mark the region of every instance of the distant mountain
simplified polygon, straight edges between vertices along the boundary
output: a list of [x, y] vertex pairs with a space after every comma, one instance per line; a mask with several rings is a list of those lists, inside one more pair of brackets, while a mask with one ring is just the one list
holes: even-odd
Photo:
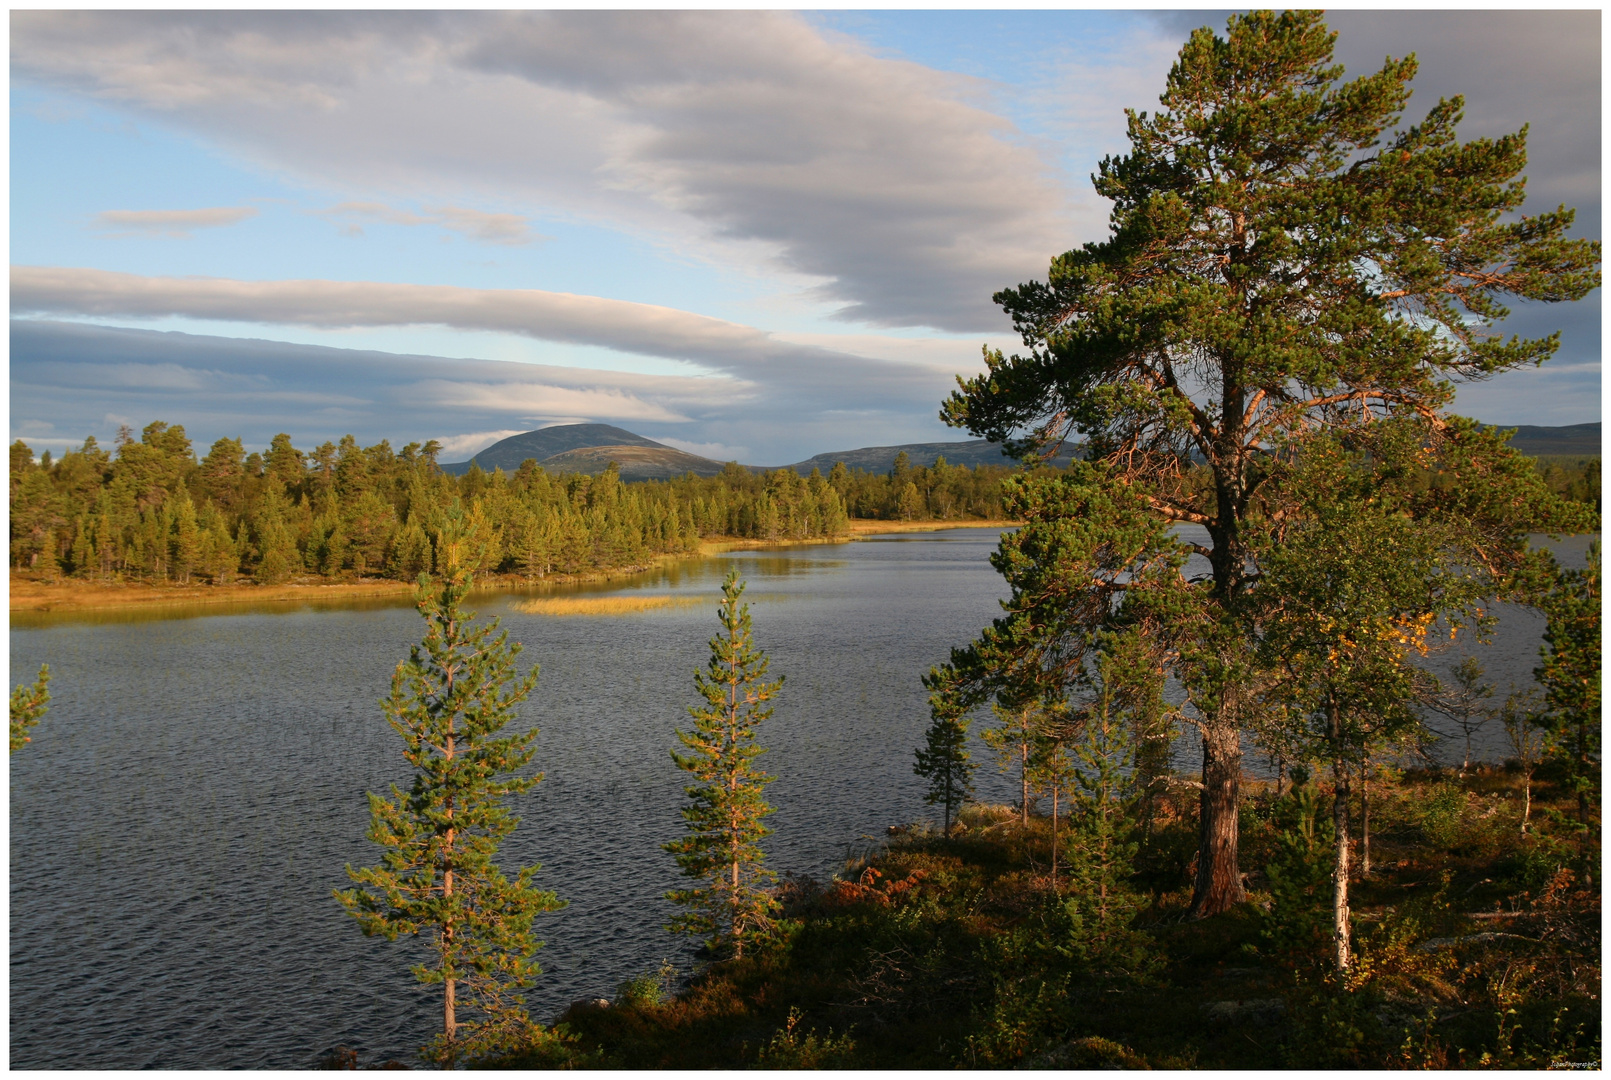
[[508, 437], [479, 452], [466, 462], [442, 464], [442, 470], [452, 475], [463, 475], [473, 461], [486, 473], [499, 467], [512, 474], [528, 458], [540, 462], [565, 452], [602, 446], [627, 446], [653, 448], [680, 453], [672, 448], [611, 425], [590, 423], [553, 426]]
[[599, 474], [613, 461], [618, 465], [620, 478], [625, 481], [675, 478], [691, 472], [699, 476], [713, 476], [722, 472], [725, 466], [712, 460], [664, 446], [610, 445], [575, 448], [543, 459], [539, 463], [547, 472]]
[[[1510, 447], [1530, 456], [1551, 455], [1564, 455], [1597, 456], [1601, 454], [1601, 422], [1556, 427], [1519, 425], [1509, 442]], [[1493, 425], [1502, 429], [1508, 425]]]
[[[871, 473], [889, 472], [898, 454], [905, 451], [912, 466], [930, 467], [942, 455], [948, 464], [969, 466], [992, 465], [1013, 466], [1017, 463], [1005, 455], [999, 445], [985, 440], [925, 443], [875, 447], [819, 454], [805, 461], [784, 467], [808, 475], [814, 467], [826, 474], [841, 460], [850, 469], [858, 468]], [[1055, 464], [1066, 465], [1070, 458], [1067, 448], [1054, 459]]]
[[[718, 475], [724, 464], [688, 453], [607, 424], [572, 424], [546, 428], [511, 436], [476, 454], [469, 462], [442, 464], [443, 471], [461, 476], [473, 462], [487, 473], [498, 467], [512, 474], [526, 459], [534, 459], [549, 472], [599, 473], [615, 460], [623, 480], [667, 479], [690, 472], [702, 476]], [[931, 466], [941, 456], [951, 465], [1014, 465], [998, 444], [983, 440], [877, 446], [821, 454], [785, 467], [806, 476], [815, 468], [827, 474], [837, 462], [872, 473], [888, 473], [899, 453], [905, 452], [913, 466]], [[1509, 445], [1528, 455], [1600, 455], [1601, 424], [1596, 422], [1562, 427], [1519, 426]], [[1071, 455], [1067, 447], [1053, 463], [1065, 466]], [[752, 471], [764, 471], [760, 466], [744, 466]]]

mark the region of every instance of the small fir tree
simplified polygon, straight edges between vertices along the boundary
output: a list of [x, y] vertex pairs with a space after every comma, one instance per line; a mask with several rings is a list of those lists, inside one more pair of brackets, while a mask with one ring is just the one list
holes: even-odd
[[1096, 694], [1083, 710], [1084, 739], [1071, 743], [1072, 803], [1067, 848], [1071, 891], [1079, 898], [1085, 916], [1105, 925], [1118, 916], [1126, 919], [1135, 912], [1128, 883], [1138, 847], [1133, 838], [1135, 830], [1123, 800], [1130, 790], [1134, 753], [1134, 734], [1119, 713], [1110, 664], [1099, 654]]
[[50, 700], [48, 685], [50, 678], [48, 665], [42, 665], [37, 680], [32, 684], [19, 686], [13, 689], [10, 700], [10, 752], [14, 752], [32, 739], [27, 734], [39, 721], [47, 710]]
[[[927, 804], [941, 806], [944, 817], [943, 835], [948, 838], [959, 810], [973, 794], [972, 779], [976, 767], [967, 748], [968, 721], [943, 692], [936, 691], [930, 698], [932, 721], [926, 735], [925, 745], [916, 752], [915, 774], [930, 781], [924, 799]], [[942, 679], [942, 673], [935, 669], [930, 672], [930, 679]]]
[[745, 587], [734, 570], [725, 578], [718, 615], [723, 631], [710, 641], [711, 655], [706, 670], [695, 672], [695, 685], [705, 704], [688, 708], [694, 731], [675, 733], [689, 753], [670, 752], [678, 767], [691, 774], [696, 782], [683, 789], [692, 802], [681, 810], [689, 835], [663, 845], [675, 858], [683, 874], [700, 884], [667, 892], [667, 898], [688, 909], [668, 926], [672, 931], [706, 936], [709, 947], [742, 958], [745, 946], [768, 928], [777, 903], [764, 887], [776, 874], [762, 866], [764, 855], [759, 842], [772, 832], [761, 821], [774, 810], [763, 798], [764, 787], [773, 778], [757, 769], [755, 759], [766, 751], [754, 743], [757, 725], [774, 711], [767, 705], [784, 681], [764, 682], [769, 662], [764, 653], [752, 645], [749, 605], [738, 603]]
[[[427, 624], [426, 635], [394, 673], [390, 695], [380, 703], [405, 744], [404, 757], [417, 771], [408, 794], [393, 786], [390, 799], [370, 794], [370, 839], [385, 849], [381, 865], [347, 872], [360, 887], [334, 893], [368, 936], [430, 935], [431, 960], [412, 969], [419, 982], [444, 985], [443, 1033], [421, 1052], [429, 1060], [445, 1064], [507, 1050], [538, 1035], [518, 994], [541, 970], [530, 958], [539, 945], [530, 932], [535, 915], [563, 907], [554, 894], [531, 885], [537, 866], [522, 869], [511, 882], [493, 861], [499, 846], [518, 824], [503, 800], [531, 789], [541, 778], [514, 775], [533, 758], [536, 730], [498, 738], [536, 682], [537, 668], [519, 677], [514, 664], [521, 647], [497, 631], [497, 620], [477, 627], [460, 605], [469, 590], [472, 539], [451, 519], [440, 538], [445, 578], [437, 587], [422, 573], [416, 603]], [[457, 1009], [461, 982], [475, 1017], [461, 1022]]]

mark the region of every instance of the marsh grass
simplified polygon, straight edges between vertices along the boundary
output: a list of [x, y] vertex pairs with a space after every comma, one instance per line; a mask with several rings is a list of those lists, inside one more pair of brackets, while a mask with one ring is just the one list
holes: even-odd
[[698, 596], [661, 595], [635, 595], [551, 597], [536, 598], [517, 602], [511, 606], [516, 610], [524, 613], [546, 616], [575, 616], [624, 615], [656, 610], [686, 608], [704, 605], [706, 598]]

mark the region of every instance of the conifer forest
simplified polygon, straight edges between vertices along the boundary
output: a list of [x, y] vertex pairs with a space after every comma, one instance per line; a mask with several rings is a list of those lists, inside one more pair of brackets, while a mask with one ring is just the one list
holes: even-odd
[[[1599, 459], [1534, 460], [1451, 407], [1455, 384], [1545, 363], [1560, 339], [1498, 335], [1508, 304], [1572, 304], [1600, 286], [1600, 243], [1571, 236], [1572, 209], [1522, 210], [1528, 132], [1460, 141], [1461, 99], [1409, 105], [1413, 55], [1345, 81], [1318, 12], [1253, 12], [1189, 35], [1156, 111], [1128, 114], [1128, 142], [1092, 178], [1113, 209], [1106, 239], [1052, 257], [1044, 277], [994, 294], [1021, 341], [936, 404], [949, 426], [1007, 447], [1018, 467], [915, 465], [903, 456], [889, 472], [752, 470], [639, 482], [541, 469], [444, 474], [435, 442], [359, 447], [352, 436], [300, 450], [284, 435], [259, 452], [224, 437], [199, 456], [182, 427], [161, 422], [53, 457], [15, 442], [10, 464], [13, 581], [226, 585], [389, 580], [414, 583], [420, 639], [398, 663], [376, 711], [397, 734], [396, 785], [367, 795], [370, 844], [329, 888], [357, 934], [427, 943], [411, 975], [442, 1023], [422, 1036], [421, 1061], [442, 1067], [666, 1069], [1175, 1069], [1600, 1068], [1601, 1057], [1601, 552], [1592, 541], [1580, 566], [1550, 544], [1600, 531]], [[499, 866], [509, 836], [545, 828], [528, 794], [554, 778], [519, 707], [540, 683], [543, 659], [465, 607], [476, 584], [534, 585], [700, 554], [701, 541], [842, 541], [854, 520], [1008, 523], [989, 559], [1005, 594], [999, 614], [905, 677], [928, 697], [923, 742], [882, 748], [918, 780], [907, 818], [830, 875], [806, 876], [768, 861], [777, 703], [810, 691], [777, 658], [736, 570], [704, 604], [710, 660], [666, 693], [678, 726], [659, 757], [686, 797], [660, 848], [680, 886], [634, 899], [675, 909], [665, 930], [697, 940], [696, 964], [659, 966], [552, 1016], [531, 1016], [523, 995], [542, 980], [543, 921], [568, 903], [535, 866]], [[1448, 670], [1431, 661], [1494, 635], [1500, 609], [1532, 611], [1546, 626], [1529, 685], [1503, 688], [1473, 659]], [[12, 760], [52, 724], [50, 669], [12, 691]], [[325, 1068], [383, 1065], [337, 1046], [318, 1059]], [[985, 774], [1010, 783], [1009, 802], [978, 798]]]

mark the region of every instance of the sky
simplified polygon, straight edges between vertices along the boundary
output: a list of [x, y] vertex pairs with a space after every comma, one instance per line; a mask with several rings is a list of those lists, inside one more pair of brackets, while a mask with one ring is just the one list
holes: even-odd
[[[508, 435], [557, 423], [606, 422], [714, 459], [776, 466], [830, 450], [971, 437], [936, 416], [957, 375], [981, 371], [980, 347], [1021, 348], [991, 293], [1044, 275], [1052, 256], [1106, 234], [1108, 206], [1090, 187], [1099, 160], [1126, 151], [1124, 108], [1153, 109], [1180, 44], [1200, 24], [1223, 32], [1227, 12], [1061, 11], [609, 12], [11, 12], [11, 437], [54, 452], [157, 420], [184, 425], [199, 450], [226, 436], [260, 449], [282, 430], [304, 449], [351, 432], [363, 443], [438, 440], [457, 461]], [[1350, 76], [1413, 50], [1421, 63], [1407, 117], [1417, 120], [1440, 96], [1466, 95], [1462, 138], [1502, 135], [1529, 123], [1528, 212], [1575, 206], [1578, 236], [1600, 237], [1600, 12], [1337, 12], [1328, 17]], [[1600, 292], [1574, 305], [1516, 305], [1505, 332], [1563, 334], [1560, 352], [1544, 367], [1462, 387], [1454, 409], [1494, 424], [1569, 424], [1600, 420]]]

